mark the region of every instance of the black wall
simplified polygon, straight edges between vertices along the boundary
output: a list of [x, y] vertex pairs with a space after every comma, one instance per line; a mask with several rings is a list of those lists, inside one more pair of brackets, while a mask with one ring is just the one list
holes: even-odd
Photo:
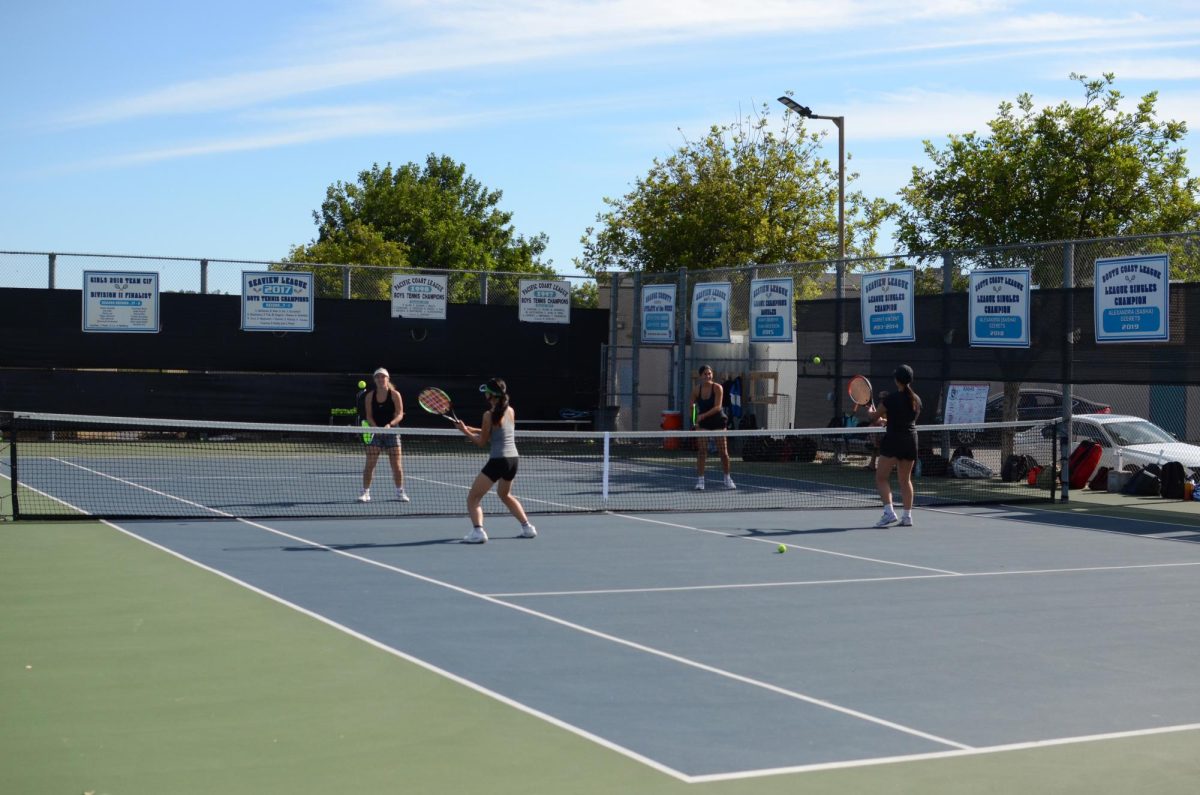
[[435, 385], [446, 389], [464, 410], [482, 406], [476, 386], [496, 374], [507, 380], [522, 419], [554, 419], [562, 408], [593, 410], [597, 401], [600, 357], [608, 326], [608, 310], [572, 309], [570, 325], [520, 323], [516, 306], [449, 305], [446, 321], [408, 321], [391, 318], [389, 301], [315, 299], [313, 332], [241, 332], [239, 296], [162, 293], [160, 334], [83, 333], [79, 290], [0, 289], [0, 409], [133, 416], [312, 423], [327, 421], [331, 407], [352, 407], [357, 382], [379, 366], [387, 367], [406, 400], [410, 424], [447, 424], [420, 411], [415, 402], [420, 387]]

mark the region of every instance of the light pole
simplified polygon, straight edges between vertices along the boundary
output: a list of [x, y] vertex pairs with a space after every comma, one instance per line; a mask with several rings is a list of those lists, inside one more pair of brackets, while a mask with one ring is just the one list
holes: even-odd
[[803, 118], [831, 120], [838, 129], [838, 257], [835, 269], [835, 293], [837, 301], [835, 308], [836, 337], [835, 342], [835, 379], [833, 399], [834, 417], [840, 419], [842, 415], [841, 387], [843, 371], [843, 358], [842, 354], [844, 329], [843, 302], [845, 295], [845, 171], [844, 116], [827, 116], [814, 114], [809, 107], [801, 105], [789, 96], [781, 96], [777, 100]]

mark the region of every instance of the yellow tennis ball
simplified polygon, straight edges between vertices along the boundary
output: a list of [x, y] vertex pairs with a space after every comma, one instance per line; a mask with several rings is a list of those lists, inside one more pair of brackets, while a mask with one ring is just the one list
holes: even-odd
[[818, 365], [822, 363], [822, 358], [819, 356], [813, 356], [812, 358], [812, 362], [814, 365]]
[[780, 544], [777, 548], [777, 552], [782, 554], [786, 552], [787, 550], [787, 546], [783, 544]]
[[362, 389], [366, 388], [367, 384], [364, 380], [360, 380], [358, 383], [358, 388]]

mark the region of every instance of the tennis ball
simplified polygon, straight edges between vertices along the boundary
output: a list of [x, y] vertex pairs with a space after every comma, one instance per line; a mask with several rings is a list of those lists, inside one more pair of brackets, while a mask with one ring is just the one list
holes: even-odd
[[367, 384], [364, 380], [360, 380], [358, 383], [358, 388], [362, 389], [366, 388]]
[[787, 546], [783, 544], [780, 544], [777, 548], [777, 552], [781, 554], [786, 552], [787, 550]]
[[815, 365], [820, 365], [823, 359], [819, 356], [813, 356], [812, 359], [812, 363]]

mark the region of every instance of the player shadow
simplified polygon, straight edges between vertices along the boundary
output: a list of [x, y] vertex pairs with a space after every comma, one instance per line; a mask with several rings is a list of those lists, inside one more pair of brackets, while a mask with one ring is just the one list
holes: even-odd
[[328, 552], [349, 551], [367, 549], [379, 549], [434, 546], [448, 544], [456, 544], [461, 542], [460, 537], [456, 536], [452, 538], [436, 539], [429, 539], [417, 541], [386, 543], [359, 543], [325, 544], [319, 547], [310, 545], [302, 546], [286, 546], [279, 549], [286, 552]]
[[747, 528], [743, 536], [747, 537], [764, 538], [818, 534], [842, 533], [862, 528], [852, 527], [824, 527], [820, 528], [791, 529], [775, 528], [769, 529]]

